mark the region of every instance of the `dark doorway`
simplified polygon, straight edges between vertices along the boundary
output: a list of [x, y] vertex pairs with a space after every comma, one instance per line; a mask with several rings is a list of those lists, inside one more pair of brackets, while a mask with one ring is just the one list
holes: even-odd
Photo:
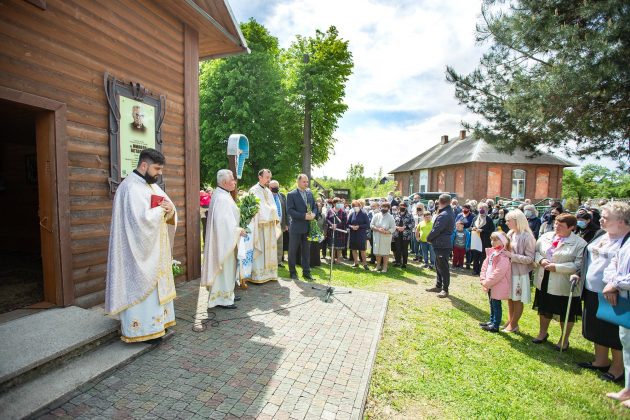
[[39, 211], [37, 144], [37, 110], [11, 102], [0, 100], [0, 176], [0, 313], [30, 306], [45, 301]]

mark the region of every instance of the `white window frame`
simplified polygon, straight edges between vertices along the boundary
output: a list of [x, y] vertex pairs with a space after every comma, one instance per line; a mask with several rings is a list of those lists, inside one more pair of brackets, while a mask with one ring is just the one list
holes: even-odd
[[[511, 199], [524, 199], [526, 191], [526, 184], [527, 172], [522, 169], [512, 169], [512, 184]], [[522, 177], [517, 178], [517, 175], [521, 175]]]

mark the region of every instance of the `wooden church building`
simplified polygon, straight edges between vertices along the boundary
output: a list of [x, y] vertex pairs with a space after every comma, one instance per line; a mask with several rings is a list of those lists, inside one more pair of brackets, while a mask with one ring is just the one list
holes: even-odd
[[492, 146], [474, 135], [467, 136], [465, 130], [461, 130], [459, 136], [455, 137], [442, 136], [440, 143], [391, 171], [397, 184], [397, 188], [406, 196], [417, 192], [455, 192], [462, 203], [464, 198], [478, 200], [485, 198], [503, 197], [518, 200], [530, 199], [539, 200], [546, 198], [557, 198], [561, 196], [563, 168], [576, 165], [546, 152], [532, 158], [527, 151], [517, 150], [512, 154], [499, 152]]
[[174, 254], [186, 271], [177, 281], [197, 278], [200, 274], [199, 183], [199, 61], [249, 52], [247, 46], [226, 0], [0, 0], [0, 7], [0, 140], [0, 199], [2, 203], [0, 233], [0, 313], [32, 304], [89, 307], [104, 301], [106, 266], [113, 195], [118, 184], [135, 166], [139, 152], [146, 147], [161, 149], [167, 161], [161, 182], [177, 207], [179, 217]]

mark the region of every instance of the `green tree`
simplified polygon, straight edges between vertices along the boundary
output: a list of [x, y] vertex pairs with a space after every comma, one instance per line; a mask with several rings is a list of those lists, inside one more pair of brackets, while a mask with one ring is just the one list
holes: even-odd
[[574, 196], [580, 202], [587, 198], [598, 198], [602, 197], [613, 198], [625, 198], [630, 196], [630, 175], [626, 173], [622, 173], [600, 165], [588, 164], [582, 167], [579, 173], [573, 170], [565, 169], [563, 173], [563, 197], [569, 198]]
[[[343, 101], [345, 96], [345, 86], [353, 68], [352, 55], [348, 47], [348, 42], [341, 39], [336, 28], [332, 25], [325, 33], [317, 30], [314, 37], [297, 36], [296, 39], [285, 53], [283, 62], [287, 70], [286, 86], [288, 91], [288, 101], [292, 109], [291, 132], [302, 133], [305, 104], [309, 104], [312, 124], [311, 141], [311, 165], [318, 166], [324, 164], [328, 159], [335, 142], [333, 135], [338, 125], [338, 120], [348, 108]], [[303, 172], [310, 173], [310, 168], [301, 167]], [[299, 156], [303, 157], [303, 149]]]
[[280, 62], [280, 50], [277, 39], [269, 34], [266, 28], [253, 19], [241, 25], [241, 29], [250, 49], [250, 54], [202, 63], [200, 75], [200, 126], [201, 148], [201, 183], [215, 183], [216, 170], [228, 167], [226, 150], [228, 136], [233, 133], [242, 133], [248, 137], [250, 144], [250, 156], [246, 162], [241, 182], [244, 187], [250, 186], [257, 181], [257, 171], [262, 168], [271, 168], [274, 178], [283, 183], [290, 181], [299, 170], [299, 164], [294, 157], [299, 154], [300, 140], [289, 128], [287, 122], [292, 112], [286, 101], [286, 91], [283, 84], [284, 75]]
[[489, 48], [474, 71], [467, 75], [458, 74], [453, 67], [447, 66], [447, 80], [454, 84], [456, 98], [471, 110], [483, 117], [483, 121], [473, 124], [465, 124], [467, 128], [474, 128], [477, 134], [503, 151], [511, 151], [518, 147], [534, 152], [562, 149], [575, 156], [611, 157], [617, 161], [620, 169], [627, 168], [630, 162], [630, 3], [626, 0], [516, 0], [508, 2], [504, 0], [482, 0], [482, 22], [477, 27], [477, 42], [489, 42]]
[[590, 182], [579, 175], [576, 171], [569, 169], [564, 169], [563, 173], [562, 188], [562, 196], [565, 198], [576, 198], [578, 202], [578, 205], [584, 201], [592, 193], [594, 185]]

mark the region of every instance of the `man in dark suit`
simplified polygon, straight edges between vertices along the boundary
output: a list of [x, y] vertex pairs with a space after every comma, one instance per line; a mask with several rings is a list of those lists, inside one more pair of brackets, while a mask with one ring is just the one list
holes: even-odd
[[300, 174], [297, 179], [297, 188], [288, 193], [287, 198], [287, 212], [290, 218], [289, 233], [289, 250], [288, 259], [290, 275], [292, 279], [297, 280], [296, 261], [297, 253], [297, 249], [301, 247], [301, 265], [304, 279], [312, 280], [310, 272], [310, 245], [307, 239], [311, 220], [315, 219], [318, 210], [313, 196], [311, 192], [308, 188], [309, 182], [308, 176], [304, 174]]
[[289, 219], [287, 212], [286, 202], [286, 198], [283, 194], [279, 192], [279, 183], [276, 179], [269, 182], [269, 187], [272, 193], [277, 208], [280, 221], [280, 225], [282, 234], [277, 238], [277, 259], [279, 268], [285, 266], [280, 262], [284, 261], [284, 248], [283, 243], [284, 233], [288, 231]]
[[431, 230], [427, 237], [427, 241], [431, 243], [434, 249], [436, 257], [436, 286], [426, 290], [432, 292], [439, 292], [438, 297], [445, 298], [449, 296], [450, 273], [448, 260], [453, 249], [452, 240], [452, 234], [455, 228], [455, 219], [453, 210], [451, 206], [451, 196], [447, 194], [440, 194], [437, 205], [439, 209]]

